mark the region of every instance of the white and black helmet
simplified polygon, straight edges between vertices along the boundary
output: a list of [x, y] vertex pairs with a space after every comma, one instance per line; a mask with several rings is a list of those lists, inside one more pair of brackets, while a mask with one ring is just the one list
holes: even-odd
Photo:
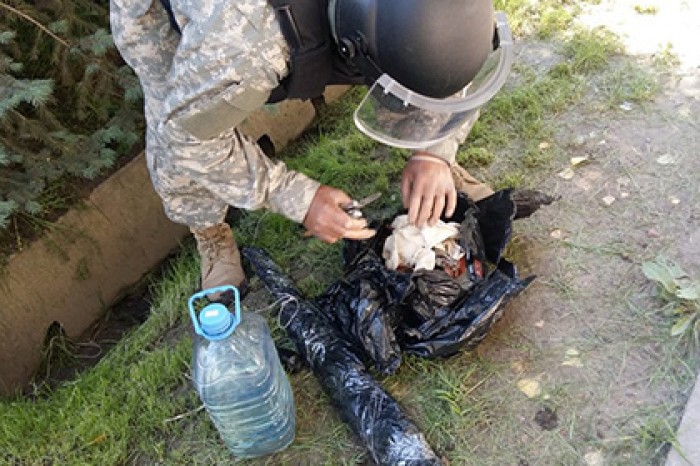
[[504, 84], [512, 62], [512, 39], [505, 15], [494, 10], [491, 0], [329, 0], [329, 18], [331, 31], [340, 53], [362, 72], [371, 88], [355, 113], [355, 122], [359, 129], [371, 137], [392, 146], [414, 149], [425, 148], [443, 140], [469, 120], [475, 119], [481, 106], [493, 97]]

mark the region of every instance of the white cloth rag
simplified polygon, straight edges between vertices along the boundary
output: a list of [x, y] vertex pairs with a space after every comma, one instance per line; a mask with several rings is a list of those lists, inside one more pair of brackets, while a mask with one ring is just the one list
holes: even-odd
[[433, 248], [450, 239], [459, 238], [460, 233], [459, 224], [453, 222], [447, 223], [440, 220], [433, 226], [426, 225], [420, 228], [408, 223], [408, 215], [399, 215], [392, 223], [393, 232], [387, 239], [384, 245], [383, 254], [386, 264], [389, 269], [395, 270], [401, 266], [416, 269], [434, 270], [436, 263], [436, 255]]

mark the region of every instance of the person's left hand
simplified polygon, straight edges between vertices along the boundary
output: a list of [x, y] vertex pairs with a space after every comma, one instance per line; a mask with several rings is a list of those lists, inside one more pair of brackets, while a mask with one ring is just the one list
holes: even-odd
[[430, 225], [435, 225], [443, 213], [448, 217], [454, 213], [457, 201], [457, 196], [450, 168], [447, 162], [426, 152], [417, 152], [407, 163], [403, 171], [401, 187], [403, 206], [408, 209], [408, 219], [410, 223], [420, 227], [424, 226], [426, 222]]

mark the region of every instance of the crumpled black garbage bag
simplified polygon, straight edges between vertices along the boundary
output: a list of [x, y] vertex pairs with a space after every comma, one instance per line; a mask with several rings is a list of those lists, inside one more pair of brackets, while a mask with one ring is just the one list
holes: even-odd
[[377, 225], [378, 233], [368, 241], [346, 241], [343, 254], [346, 265], [344, 275], [316, 299], [319, 308], [336, 327], [380, 373], [391, 374], [399, 367], [402, 351], [426, 357], [442, 357], [451, 355], [462, 349], [471, 349], [479, 343], [502, 314], [504, 304], [528, 286], [533, 278], [521, 279], [513, 265], [501, 256], [511, 236], [515, 207], [510, 190], [502, 190], [474, 204], [463, 192], [459, 194], [458, 205], [454, 215], [442, 220], [461, 223], [461, 244], [467, 253], [467, 272], [456, 280], [441, 269], [406, 272], [388, 270], [381, 255], [385, 240], [391, 233], [390, 224], [393, 219]]
[[354, 347], [365, 349], [369, 360], [373, 362], [382, 373], [392, 373], [397, 369], [400, 362], [400, 348], [396, 339], [393, 329], [400, 322], [397, 315], [393, 314], [394, 309], [386, 303], [396, 303], [403, 299], [411, 285], [410, 276], [398, 276], [381, 264], [381, 258], [377, 257], [373, 250], [367, 250], [342, 277], [328, 288], [325, 293], [315, 299], [317, 305], [337, 329], [342, 329], [342, 333]]

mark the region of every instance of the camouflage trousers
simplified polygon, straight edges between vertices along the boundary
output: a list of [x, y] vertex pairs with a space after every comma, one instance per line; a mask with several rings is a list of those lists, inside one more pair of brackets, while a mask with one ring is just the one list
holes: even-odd
[[163, 200], [164, 210], [170, 219], [199, 230], [221, 222], [229, 205], [246, 209], [268, 208], [298, 222], [302, 222], [319, 184], [304, 175], [288, 169], [284, 163], [270, 160], [254, 142], [235, 129], [248, 115], [263, 105], [271, 91], [288, 72], [287, 63], [289, 52], [272, 9], [265, 0], [170, 0], [182, 35], [171, 27], [167, 14], [158, 0], [110, 0], [110, 20], [115, 43], [126, 62], [135, 70], [143, 88], [146, 120], [146, 157], [153, 186]]

